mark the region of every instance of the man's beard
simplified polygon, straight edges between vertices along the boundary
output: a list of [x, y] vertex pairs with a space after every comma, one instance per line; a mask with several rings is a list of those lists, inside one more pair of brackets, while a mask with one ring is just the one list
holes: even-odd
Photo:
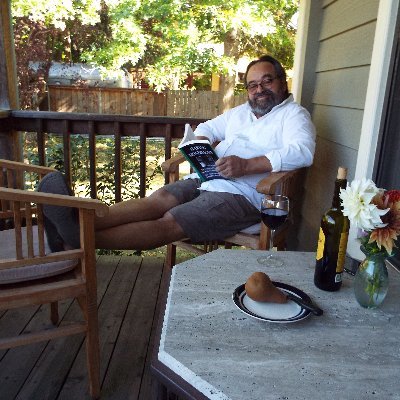
[[[272, 108], [279, 104], [285, 99], [281, 96], [267, 89], [262, 92], [254, 94], [253, 99], [248, 98], [249, 104], [254, 114], [258, 116], [263, 116], [270, 112]], [[266, 96], [265, 98], [261, 99], [262, 96]]]

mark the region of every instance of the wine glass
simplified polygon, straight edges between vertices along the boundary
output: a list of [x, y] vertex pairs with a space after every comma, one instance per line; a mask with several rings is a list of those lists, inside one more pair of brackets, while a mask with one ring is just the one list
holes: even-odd
[[[262, 198], [261, 205], [261, 218], [263, 223], [269, 227], [271, 231], [270, 238], [270, 243], [269, 250], [272, 251], [274, 244], [274, 238], [275, 230], [281, 226], [287, 219], [289, 211], [289, 198], [283, 195], [267, 194]], [[283, 261], [272, 254], [258, 258], [257, 261], [261, 264], [265, 264], [271, 266], [283, 266]]]

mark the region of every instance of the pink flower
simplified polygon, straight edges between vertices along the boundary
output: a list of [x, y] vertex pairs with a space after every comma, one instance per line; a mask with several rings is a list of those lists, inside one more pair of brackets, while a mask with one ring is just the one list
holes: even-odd
[[368, 243], [370, 244], [375, 242], [380, 250], [383, 246], [389, 255], [391, 255], [397, 238], [400, 234], [400, 191], [396, 190], [388, 191], [381, 195], [374, 196], [373, 202], [378, 208], [383, 209], [389, 208], [389, 211], [381, 217], [382, 221], [385, 225], [384, 227], [376, 227], [370, 234]]

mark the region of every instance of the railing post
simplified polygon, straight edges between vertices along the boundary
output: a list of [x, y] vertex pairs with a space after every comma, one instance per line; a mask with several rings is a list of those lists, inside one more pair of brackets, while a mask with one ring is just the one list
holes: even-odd
[[91, 198], [97, 198], [97, 188], [96, 165], [96, 141], [95, 122], [92, 120], [88, 121], [89, 139], [89, 166], [90, 188], [90, 194]]
[[145, 123], [140, 123], [140, 127], [139, 131], [140, 135], [140, 187], [139, 194], [140, 198], [141, 198], [145, 197], [146, 193], [146, 127]]
[[121, 140], [121, 136], [120, 123], [117, 121], [115, 121], [114, 124], [115, 149], [114, 160], [114, 164], [115, 186], [115, 202], [121, 202], [122, 198], [121, 196], [122, 186], [121, 178], [122, 170], [122, 163], [121, 159], [122, 157]]
[[[11, 109], [19, 109], [19, 104], [16, 65], [11, 14], [11, 0], [0, 1], [0, 91], [0, 108], [7, 111]], [[22, 147], [21, 136], [18, 131], [13, 131], [9, 126], [0, 132], [0, 157], [17, 161], [22, 161]]]
[[43, 131], [43, 120], [39, 118], [36, 122], [37, 130], [37, 141], [38, 155], [39, 165], [43, 165], [44, 166], [48, 164], [46, 164], [45, 151], [45, 135]]
[[72, 179], [71, 158], [71, 143], [70, 132], [69, 121], [64, 119], [63, 123], [64, 127], [63, 138], [63, 149], [64, 167], [66, 178], [71, 188]]
[[[167, 124], [166, 126], [165, 133], [165, 151], [164, 149], [165, 156], [165, 160], [166, 160], [170, 159], [172, 155], [171, 151], [172, 141], [172, 128], [171, 124]], [[169, 174], [165, 174], [164, 181], [165, 179], [165, 184], [168, 184], [169, 182]]]

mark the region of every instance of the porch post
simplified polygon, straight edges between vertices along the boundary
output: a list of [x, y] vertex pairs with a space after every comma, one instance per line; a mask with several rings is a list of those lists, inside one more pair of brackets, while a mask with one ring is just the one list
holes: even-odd
[[19, 133], [11, 130], [6, 118], [8, 110], [19, 109], [19, 105], [17, 79], [15, 55], [11, 14], [11, 0], [0, 1], [0, 93], [0, 158], [3, 158], [20, 161], [22, 158], [21, 146]]

